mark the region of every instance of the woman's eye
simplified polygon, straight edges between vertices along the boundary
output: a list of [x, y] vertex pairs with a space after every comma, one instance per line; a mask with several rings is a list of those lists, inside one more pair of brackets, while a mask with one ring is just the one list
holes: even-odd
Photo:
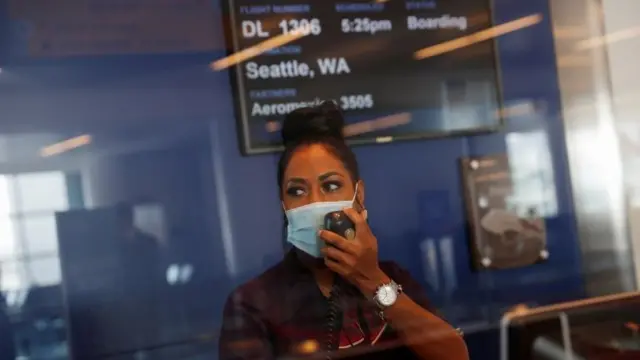
[[298, 187], [294, 187], [287, 189], [287, 191], [286, 191], [288, 195], [296, 197], [298, 196], [302, 196], [304, 194], [304, 190], [302, 188]]
[[329, 182], [324, 184], [324, 188], [325, 192], [333, 192], [338, 190], [342, 187], [340, 183], [338, 182]]

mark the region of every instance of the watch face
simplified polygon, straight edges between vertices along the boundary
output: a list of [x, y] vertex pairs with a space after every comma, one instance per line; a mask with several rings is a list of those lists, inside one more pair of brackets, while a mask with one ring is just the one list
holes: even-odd
[[397, 293], [393, 287], [389, 285], [381, 286], [376, 296], [379, 303], [384, 306], [390, 306], [394, 304], [396, 302], [397, 298]]

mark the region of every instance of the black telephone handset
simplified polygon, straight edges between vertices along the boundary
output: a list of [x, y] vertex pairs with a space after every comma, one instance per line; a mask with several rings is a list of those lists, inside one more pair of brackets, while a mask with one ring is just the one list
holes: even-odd
[[349, 240], [353, 240], [355, 237], [355, 225], [347, 215], [342, 211], [334, 211], [336, 212], [331, 212], [325, 215], [324, 222], [324, 228], [329, 231], [333, 232]]
[[[360, 296], [359, 292], [351, 285], [340, 276], [336, 276], [329, 299], [329, 306], [327, 322], [327, 336], [326, 343], [327, 359], [330, 360], [332, 352], [338, 349], [339, 345], [339, 335], [343, 325], [343, 315], [341, 307], [343, 302], [343, 295], [350, 295]], [[349, 240], [355, 240], [355, 225], [347, 215], [342, 211], [335, 211], [325, 215], [323, 226], [325, 230], [333, 232]], [[369, 340], [369, 330], [363, 315], [362, 305], [358, 304], [357, 309], [358, 321], [364, 331], [365, 338]]]

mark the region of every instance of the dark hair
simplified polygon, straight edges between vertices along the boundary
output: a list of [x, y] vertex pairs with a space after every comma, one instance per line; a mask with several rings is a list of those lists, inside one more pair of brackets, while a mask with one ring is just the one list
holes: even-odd
[[299, 147], [314, 144], [321, 144], [333, 155], [340, 159], [349, 173], [354, 183], [360, 180], [358, 165], [355, 155], [346, 143], [343, 135], [344, 119], [340, 110], [334, 102], [326, 101], [316, 106], [300, 108], [293, 111], [286, 116], [283, 123], [281, 133], [283, 143], [285, 148], [279, 159], [277, 179], [281, 195], [285, 171], [294, 153]]

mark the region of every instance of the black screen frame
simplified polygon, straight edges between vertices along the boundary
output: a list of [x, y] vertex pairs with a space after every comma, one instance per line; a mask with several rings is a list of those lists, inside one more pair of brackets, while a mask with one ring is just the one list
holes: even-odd
[[[241, 66], [244, 62], [239, 62], [226, 69], [229, 74], [231, 85], [237, 136], [241, 154], [247, 156], [275, 153], [285, 150], [283, 145], [271, 146], [252, 146], [249, 131], [248, 117], [243, 116], [244, 109], [242, 96]], [[481, 126], [470, 129], [443, 131], [422, 131], [410, 134], [393, 136], [387, 135], [379, 135], [370, 137], [345, 140], [350, 145], [376, 145], [410, 141], [489, 134], [505, 130], [505, 117], [502, 110], [496, 114], [497, 120], [494, 125]], [[221, 0], [222, 8], [226, 55], [229, 56], [242, 49], [236, 49], [234, 34], [234, 14], [231, 4], [234, 0]], [[493, 37], [489, 42], [492, 50], [495, 79], [496, 100], [498, 109], [502, 109], [505, 103], [505, 99], [502, 79], [503, 77], [497, 37]], [[491, 26], [496, 26], [495, 0], [484, 0], [488, 3]]]

